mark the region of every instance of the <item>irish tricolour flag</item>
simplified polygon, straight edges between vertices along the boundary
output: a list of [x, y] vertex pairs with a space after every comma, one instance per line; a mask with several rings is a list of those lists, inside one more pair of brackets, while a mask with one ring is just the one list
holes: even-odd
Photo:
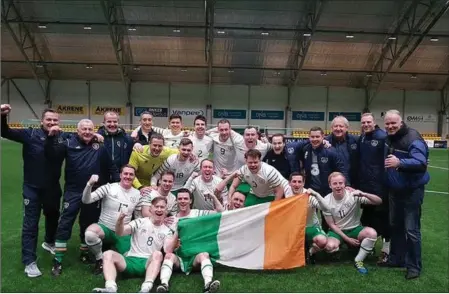
[[177, 253], [181, 257], [186, 259], [191, 258], [200, 252], [208, 252], [213, 261], [227, 266], [246, 269], [289, 269], [304, 266], [305, 262], [304, 246], [308, 199], [306, 195], [299, 195], [290, 198], [231, 211], [224, 212], [191, 219], [184, 219], [179, 222], [178, 229], [181, 245]]

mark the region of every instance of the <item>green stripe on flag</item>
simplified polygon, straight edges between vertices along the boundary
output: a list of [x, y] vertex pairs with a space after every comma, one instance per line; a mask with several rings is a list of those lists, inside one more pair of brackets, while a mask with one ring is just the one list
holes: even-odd
[[194, 259], [197, 254], [205, 252], [209, 254], [212, 261], [217, 261], [220, 257], [218, 242], [218, 238], [217, 238], [221, 220], [221, 213], [217, 213], [195, 218], [191, 218], [181, 219], [178, 224], [178, 232], [181, 245], [176, 254], [180, 256], [184, 260]]

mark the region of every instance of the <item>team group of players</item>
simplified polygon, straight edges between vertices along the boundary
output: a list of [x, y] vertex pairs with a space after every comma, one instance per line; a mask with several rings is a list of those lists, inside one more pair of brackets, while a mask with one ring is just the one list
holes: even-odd
[[[140, 119], [140, 126], [129, 135], [119, 125], [119, 116], [111, 111], [104, 114], [104, 125], [95, 134], [93, 122], [85, 118], [79, 122], [76, 134], [64, 133], [59, 127], [59, 114], [48, 108], [42, 113], [42, 128], [10, 129], [5, 116], [11, 111], [10, 105], [1, 105], [2, 137], [22, 143], [24, 164], [24, 221], [22, 235], [22, 253], [25, 272], [30, 278], [42, 275], [36, 263], [36, 253], [39, 216], [42, 207], [46, 218], [46, 236], [42, 247], [54, 255], [52, 274], [57, 277], [62, 274], [62, 263], [75, 220], [79, 213], [81, 245], [81, 260], [86, 263], [95, 263], [94, 274], [103, 273], [106, 282], [104, 288], [94, 288], [95, 292], [117, 292], [116, 276], [118, 272], [131, 276], [145, 276], [140, 292], [150, 292], [156, 277], [160, 276], [161, 283], [157, 288], [157, 292], [168, 292], [170, 278], [175, 267], [188, 274], [194, 268], [200, 268], [204, 281], [204, 292], [217, 292], [221, 283], [213, 278], [213, 266], [207, 251], [185, 260], [175, 255], [178, 247], [177, 223], [180, 219], [198, 217], [212, 213], [237, 209], [289, 197], [309, 197], [306, 233], [308, 263], [314, 263], [316, 253], [323, 250], [329, 253], [337, 253], [342, 243], [360, 248], [353, 265], [362, 274], [368, 273], [363, 261], [375, 246], [378, 236], [384, 237], [378, 264], [385, 266], [407, 266], [409, 279], [420, 275], [420, 261], [417, 269], [400, 262], [397, 255], [409, 253], [403, 248], [390, 254], [389, 194], [411, 185], [403, 176], [407, 169], [415, 170], [414, 184], [426, 185], [426, 177], [416, 178], [417, 161], [427, 163], [428, 151], [420, 145], [409, 158], [404, 155], [401, 144], [389, 140], [406, 127], [397, 111], [388, 111], [385, 116], [385, 132], [376, 126], [374, 116], [368, 113], [361, 116], [362, 134], [359, 138], [348, 133], [349, 124], [346, 118], [339, 116], [332, 121], [332, 134], [326, 137], [320, 127], [311, 127], [308, 139], [288, 143], [283, 134], [273, 134], [270, 142], [253, 127], [247, 127], [242, 135], [234, 131], [229, 120], [220, 120], [216, 127], [208, 130], [206, 118], [198, 115], [194, 121], [194, 131], [183, 131], [182, 118], [178, 115], [170, 116], [168, 129], [154, 127], [152, 113], [142, 112]], [[61, 191], [59, 180], [63, 161], [65, 161], [65, 181], [62, 210], [59, 214]], [[416, 146], [422, 138], [415, 136], [411, 142]], [[102, 251], [106, 244], [113, 250]]]

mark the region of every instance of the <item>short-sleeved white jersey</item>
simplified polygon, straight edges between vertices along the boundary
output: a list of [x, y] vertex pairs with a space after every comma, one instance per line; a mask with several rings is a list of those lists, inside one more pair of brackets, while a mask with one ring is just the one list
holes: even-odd
[[195, 133], [194, 133], [189, 136], [189, 138], [193, 143], [193, 154], [196, 155], [200, 163], [203, 159], [207, 159], [213, 151], [213, 141], [211, 137], [205, 135], [203, 138], [199, 139], [196, 135]]
[[125, 225], [131, 221], [132, 213], [137, 205], [140, 198], [140, 193], [136, 188], [131, 188], [127, 190], [121, 187], [119, 183], [113, 183], [101, 186], [92, 193], [91, 192], [92, 203], [102, 199], [101, 212], [98, 223], [104, 225], [115, 232], [116, 223], [121, 211], [128, 213], [124, 220]]
[[177, 154], [174, 154], [169, 156], [153, 177], [151, 181], [152, 185], [156, 185], [159, 178], [161, 174], [165, 171], [170, 171], [174, 173], [175, 177], [173, 186], [172, 191], [178, 190], [183, 187], [185, 183], [192, 174], [194, 172], [199, 172], [200, 170], [199, 161], [192, 162], [188, 159], [185, 161], [180, 161]]
[[[249, 149], [244, 143], [243, 146], [239, 146], [235, 149], [237, 149], [237, 163], [239, 167], [240, 167], [246, 164], [245, 155], [245, 154]], [[262, 160], [271, 148], [271, 144], [265, 143], [259, 140], [258, 139], [257, 143], [254, 148], [255, 149], [261, 152], [262, 156], [261, 157]]]
[[[216, 188], [218, 184], [222, 182], [222, 180], [220, 177], [213, 175], [211, 181], [207, 182], [200, 176], [196, 177], [188, 188], [193, 194], [194, 198], [193, 207], [202, 210], [214, 210], [215, 208], [213, 199], [207, 195], [213, 195]], [[226, 206], [228, 191], [226, 187], [221, 194], [223, 201]]]
[[160, 134], [164, 137], [165, 146], [173, 148], [177, 148], [179, 145], [182, 138], [184, 138], [184, 133], [182, 130], [179, 134], [175, 135], [172, 133], [171, 129], [156, 127], [152, 127], [153, 131]]
[[160, 251], [163, 247], [166, 238], [172, 237], [174, 233], [170, 228], [163, 224], [159, 226], [154, 225], [150, 218], [141, 218], [134, 220], [129, 223], [132, 232], [131, 239], [131, 246], [130, 250], [126, 254], [126, 256], [130, 256], [144, 258], [149, 258], [156, 251]]
[[142, 214], [142, 208], [145, 206], [151, 206], [151, 203], [155, 197], [165, 197], [167, 200], [167, 213], [170, 215], [174, 215], [178, 212], [178, 208], [176, 196], [172, 193], [171, 192], [166, 196], [162, 196], [159, 192], [158, 190], [152, 190], [151, 192], [143, 194], [139, 202], [134, 211], [134, 216], [135, 218], [139, 218], [143, 217]]
[[[251, 187], [250, 193], [262, 198], [264, 197], [273, 196], [274, 194], [273, 188], [283, 184], [283, 180], [287, 181], [283, 177], [275, 168], [268, 164], [261, 162], [261, 167], [256, 174], [251, 173], [251, 172], [246, 164], [239, 169], [239, 171], [244, 179]], [[284, 188], [284, 194], [287, 187]], [[287, 183], [288, 186], [288, 180]]]
[[307, 196], [309, 197], [308, 202], [308, 208], [307, 221], [306, 225], [307, 227], [316, 226], [321, 226], [319, 219], [317, 215], [317, 209], [320, 209], [320, 206], [318, 201], [315, 197], [311, 196]]
[[329, 206], [330, 210], [328, 213], [324, 212], [322, 213], [326, 216], [332, 216], [335, 223], [341, 230], [347, 230], [355, 228], [361, 224], [360, 220], [362, 211], [361, 204], [365, 204], [370, 203], [368, 199], [364, 197], [354, 196], [352, 192], [345, 191], [345, 196], [340, 200], [336, 200], [331, 193], [324, 198], [324, 202]]
[[226, 169], [230, 174], [236, 170], [240, 167], [237, 162], [236, 151], [236, 146], [240, 145], [244, 143], [242, 138], [234, 135], [233, 136], [231, 131], [231, 137], [224, 142], [220, 141], [218, 133], [211, 133], [210, 136], [213, 140], [213, 157], [215, 172], [216, 175], [220, 176], [222, 175], [221, 170]]

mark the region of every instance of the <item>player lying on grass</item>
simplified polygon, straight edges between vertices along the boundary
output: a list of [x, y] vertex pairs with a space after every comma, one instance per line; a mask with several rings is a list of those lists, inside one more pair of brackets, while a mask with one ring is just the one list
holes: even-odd
[[[173, 267], [181, 269], [184, 273], [189, 274], [193, 268], [200, 268], [204, 281], [204, 292], [216, 292], [220, 286], [220, 282], [217, 280], [213, 280], [213, 266], [208, 253], [207, 252], [203, 252], [186, 260], [180, 258], [180, 257], [173, 253], [166, 252], [166, 254], [161, 269], [160, 277], [161, 285], [157, 287], [157, 292], [168, 292], [169, 288], [169, 281], [173, 271]], [[224, 209], [222, 205], [215, 195], [211, 194], [211, 196], [215, 204], [215, 210], [205, 210], [191, 209], [193, 198], [192, 193], [187, 189], [183, 188], [178, 191], [177, 197], [178, 201], [179, 211], [177, 215], [178, 219], [198, 217], [223, 211]]]
[[151, 191], [145, 191], [142, 195], [138, 204], [135, 209], [134, 214], [134, 218], [149, 217], [151, 213], [150, 209], [152, 200], [157, 197], [162, 197], [166, 198], [167, 202], [167, 211], [168, 215], [176, 215], [178, 208], [176, 200], [176, 196], [170, 192], [173, 186], [175, 176], [173, 172], [169, 171], [166, 171], [161, 174], [161, 178], [159, 181], [159, 185], [156, 190], [152, 189]]
[[163, 247], [165, 253], [172, 253], [177, 243], [177, 233], [170, 229], [163, 223], [167, 212], [167, 200], [162, 197], [157, 197], [152, 201], [151, 212], [151, 217], [136, 219], [125, 225], [123, 220], [128, 216], [122, 212], [117, 221], [115, 231], [118, 236], [122, 236], [131, 235], [131, 249], [124, 255], [111, 250], [105, 252], [103, 258], [103, 272], [105, 280], [105, 288], [95, 288], [93, 291], [97, 293], [102, 292], [109, 293], [113, 293], [117, 292], [117, 283], [116, 285], [117, 272], [120, 272], [130, 277], [138, 277], [145, 276], [144, 282], [141, 286], [140, 293], [149, 293], [153, 286], [154, 281], [159, 273], [163, 257], [161, 251]]
[[92, 187], [98, 180], [98, 175], [92, 175], [83, 192], [82, 201], [85, 204], [93, 203], [102, 199], [101, 208], [101, 212], [98, 223], [91, 224], [86, 230], [85, 235], [85, 241], [96, 260], [94, 274], [100, 274], [102, 271], [103, 259], [102, 247], [103, 241], [113, 246], [119, 253], [123, 254], [130, 249], [130, 236], [119, 237], [115, 233], [115, 225], [120, 215], [121, 211], [125, 211], [129, 213], [124, 220], [125, 225], [131, 221], [132, 212], [140, 199], [140, 192], [132, 186], [135, 175], [135, 170], [131, 165], [126, 165], [121, 168], [120, 177], [120, 183], [107, 184], [100, 187], [92, 193], [91, 191]]
[[327, 212], [323, 212], [326, 221], [330, 229], [328, 233], [328, 241], [325, 250], [331, 253], [338, 251], [341, 242], [343, 241], [348, 245], [354, 247], [361, 247], [355, 259], [355, 267], [360, 273], [365, 274], [368, 272], [363, 262], [367, 255], [372, 252], [376, 242], [377, 236], [377, 232], [373, 229], [369, 227], [363, 227], [360, 222], [362, 210], [361, 205], [363, 204], [380, 205], [382, 202], [381, 198], [375, 195], [363, 192], [359, 190], [349, 191], [345, 188], [346, 180], [343, 174], [338, 172], [333, 172], [329, 177], [328, 181], [332, 192], [325, 197], [324, 202], [331, 209]]
[[326, 247], [327, 241], [327, 235], [323, 230], [317, 215], [317, 211], [318, 209], [324, 212], [329, 212], [329, 208], [324, 199], [320, 194], [315, 191], [311, 189], [304, 189], [305, 179], [305, 175], [295, 172], [290, 175], [290, 185], [292, 189], [294, 195], [307, 194], [309, 198], [308, 205], [308, 211], [306, 227], [306, 239], [309, 244], [312, 243], [312, 245], [309, 250], [310, 263], [315, 263], [314, 257], [313, 259], [314, 254], [322, 250]]

